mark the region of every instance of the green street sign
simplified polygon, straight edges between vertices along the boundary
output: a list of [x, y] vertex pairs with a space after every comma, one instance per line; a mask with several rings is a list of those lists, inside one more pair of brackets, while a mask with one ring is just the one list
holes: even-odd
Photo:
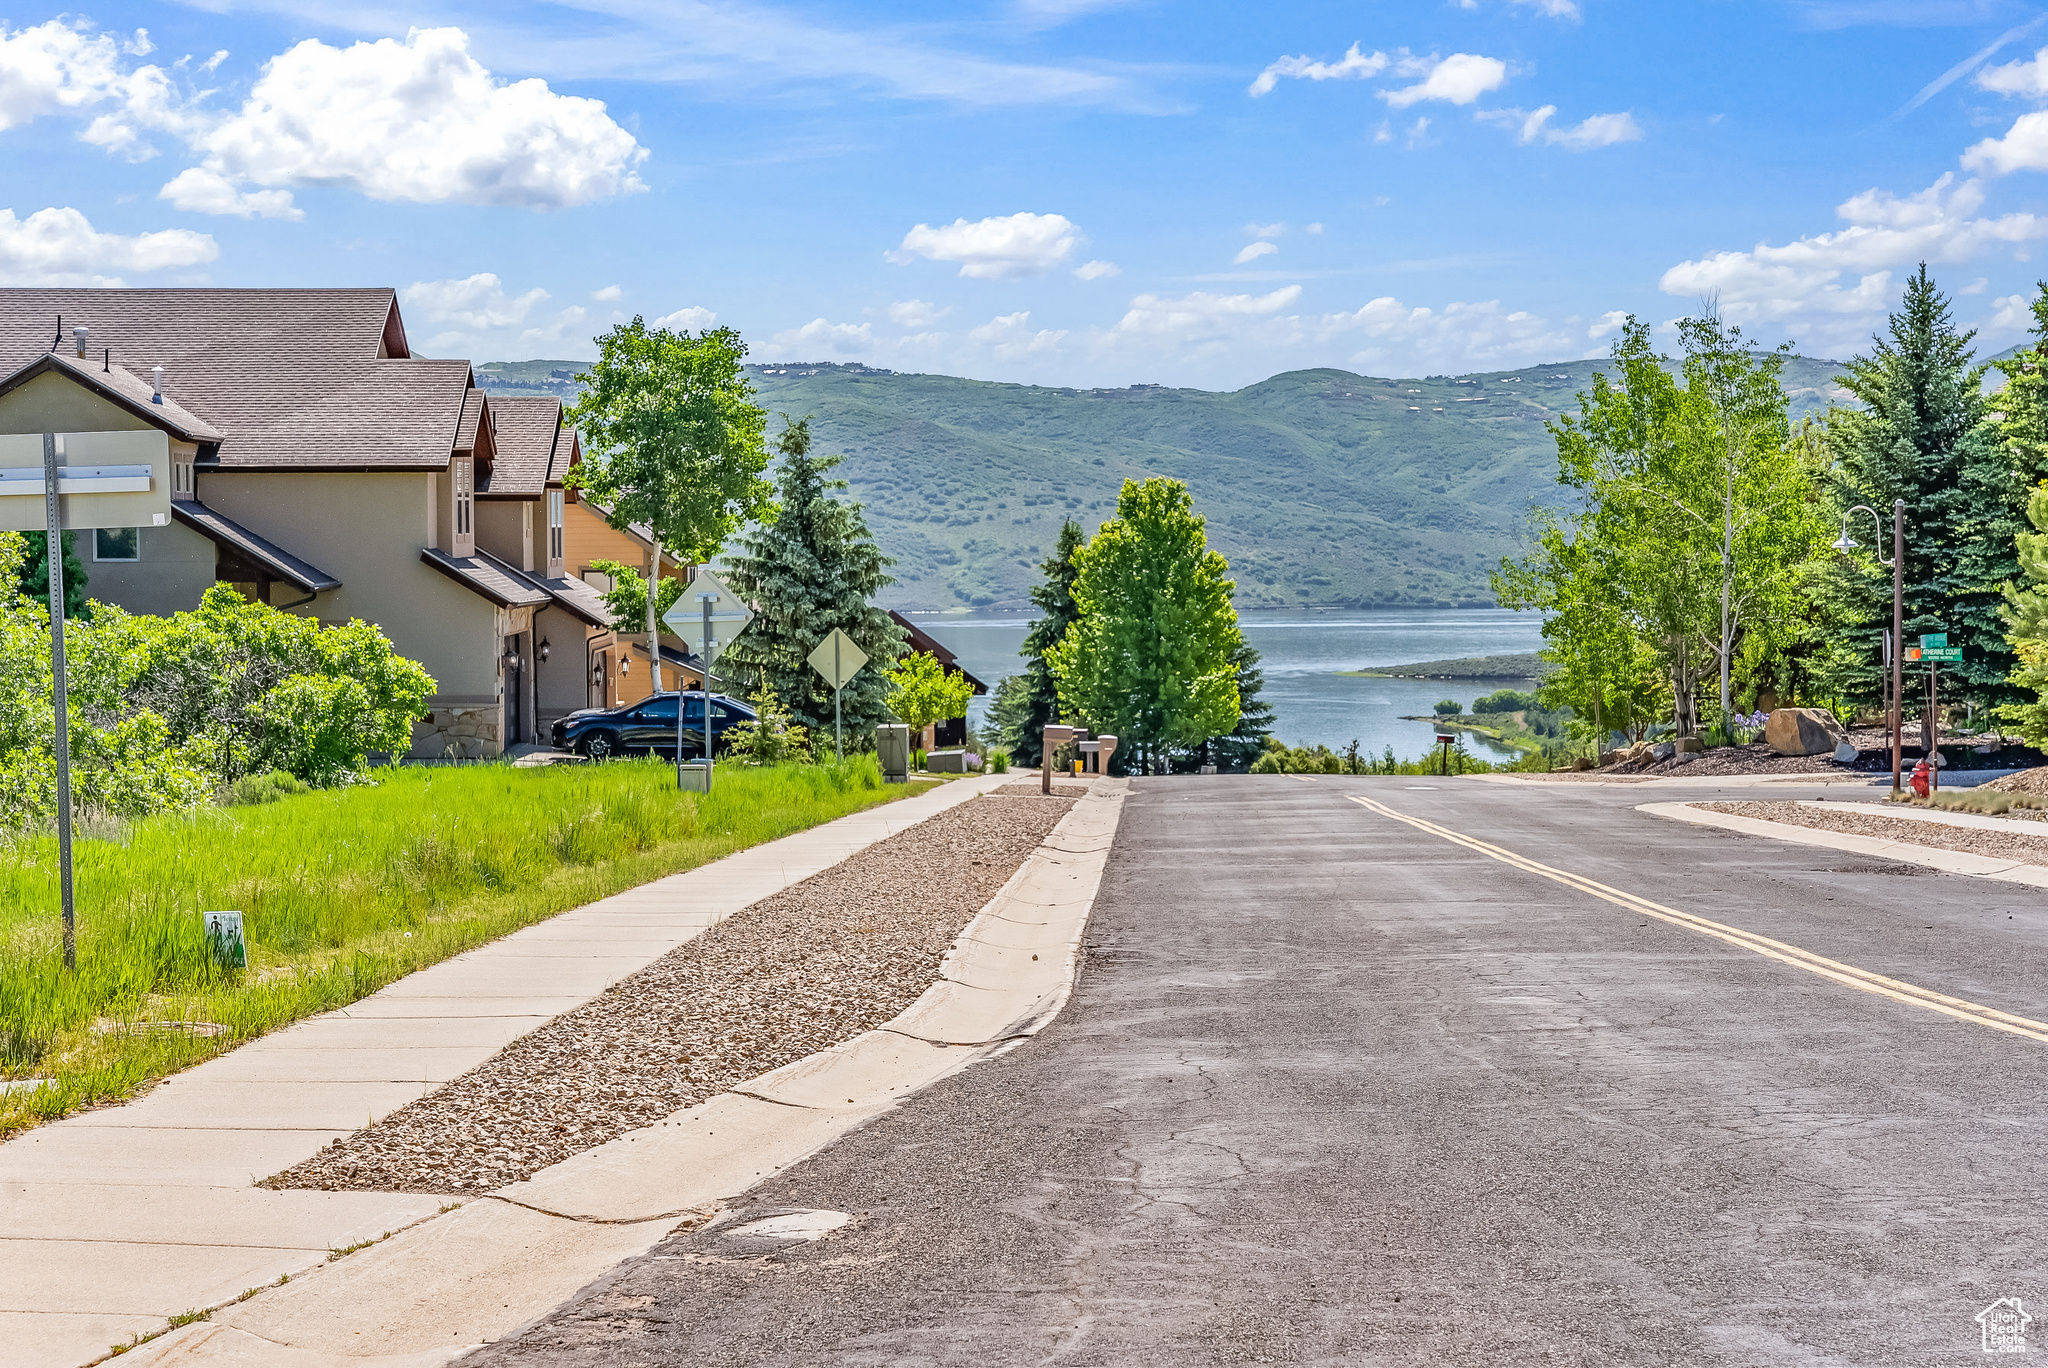
[[1959, 662], [1963, 657], [1962, 648], [1954, 648], [1939, 647], [1935, 648], [1923, 648], [1921, 652], [1921, 659], [1929, 661], [1952, 662]]
[[1942, 649], [1948, 647], [1948, 638], [1946, 633], [1933, 633], [1931, 634], [1922, 634], [1919, 639], [1919, 643], [1923, 649]]

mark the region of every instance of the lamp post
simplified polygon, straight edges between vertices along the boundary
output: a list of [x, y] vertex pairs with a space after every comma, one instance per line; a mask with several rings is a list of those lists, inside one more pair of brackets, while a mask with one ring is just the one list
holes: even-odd
[[[1888, 561], [1879, 553], [1877, 557], [1879, 564], [1888, 566], [1894, 570], [1893, 619], [1891, 639], [1891, 679], [1889, 724], [1892, 754], [1892, 785], [1894, 793], [1900, 792], [1902, 761], [1902, 720], [1901, 675], [1903, 651], [1902, 625], [1903, 613], [1903, 515], [1906, 505], [1902, 499], [1895, 499], [1892, 506], [1894, 517], [1894, 556]], [[1845, 554], [1859, 546], [1849, 535], [1849, 524], [1855, 511], [1870, 514], [1880, 537], [1882, 533], [1881, 520], [1875, 510], [1867, 506], [1857, 505], [1844, 512], [1842, 534], [1831, 546]]]

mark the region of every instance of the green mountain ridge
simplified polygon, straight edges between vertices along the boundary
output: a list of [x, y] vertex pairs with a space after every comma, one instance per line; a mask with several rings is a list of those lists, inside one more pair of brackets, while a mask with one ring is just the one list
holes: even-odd
[[[1556, 499], [1554, 445], [1544, 425], [1574, 405], [1600, 363], [1581, 361], [1456, 376], [1370, 377], [1330, 368], [1293, 371], [1227, 394], [1151, 385], [1092, 390], [980, 381], [832, 363], [749, 366], [759, 401], [772, 412], [811, 417], [815, 449], [845, 453], [840, 472], [866, 509], [879, 545], [897, 561], [891, 607], [1021, 609], [1062, 519], [1072, 515], [1090, 532], [1112, 514], [1123, 479], [1165, 475], [1184, 480], [1207, 519], [1211, 545], [1227, 557], [1246, 608], [1491, 607], [1486, 577], [1503, 555], [1517, 553], [1530, 506]], [[577, 397], [580, 362], [539, 361], [479, 365], [478, 383], [490, 392]], [[1833, 383], [1840, 363], [1796, 357], [1784, 372], [1795, 420], [1849, 397]]]

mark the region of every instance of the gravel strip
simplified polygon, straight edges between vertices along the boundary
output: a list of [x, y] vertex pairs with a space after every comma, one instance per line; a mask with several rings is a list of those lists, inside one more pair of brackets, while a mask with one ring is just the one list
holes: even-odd
[[2048, 797], [2048, 767], [2037, 767], [1993, 780], [1981, 786], [1984, 790], [2031, 794]]
[[1071, 799], [1028, 795], [985, 796], [956, 806], [741, 911], [579, 1007], [512, 1043], [476, 1069], [260, 1184], [265, 1187], [462, 1194], [486, 1193], [886, 1022], [915, 1001], [936, 978], [939, 963], [963, 929], [1071, 808]]
[[[998, 795], [1021, 796], [1042, 796], [1037, 782], [1004, 785], [993, 791]], [[1085, 796], [1091, 791], [1091, 785], [1054, 782], [1052, 788], [1054, 797], [1077, 798]]]
[[2008, 833], [1897, 818], [1858, 810], [1872, 805], [1844, 804], [1840, 807], [1819, 808], [1790, 802], [1704, 802], [1690, 805], [1702, 809], [1811, 828], [1880, 838], [1897, 842], [2048, 866], [2048, 837]]

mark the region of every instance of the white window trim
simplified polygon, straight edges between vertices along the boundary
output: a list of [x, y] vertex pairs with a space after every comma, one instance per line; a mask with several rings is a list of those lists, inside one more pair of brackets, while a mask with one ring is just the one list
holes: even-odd
[[565, 558], [565, 496], [562, 490], [548, 490], [547, 495], [547, 548], [548, 571], [551, 576], [561, 576]]
[[[131, 564], [140, 562], [140, 528], [103, 528], [93, 530], [93, 562], [98, 563], [121, 564]], [[107, 557], [100, 554], [99, 533], [102, 531], [130, 531], [134, 533], [136, 554], [128, 557]]]
[[458, 458], [452, 462], [451, 479], [453, 490], [451, 515], [452, 521], [452, 554], [458, 557], [469, 557], [475, 554], [473, 465], [471, 458]]
[[194, 464], [188, 461], [173, 461], [171, 470], [172, 476], [172, 499], [190, 500], [196, 498], [196, 486]]

